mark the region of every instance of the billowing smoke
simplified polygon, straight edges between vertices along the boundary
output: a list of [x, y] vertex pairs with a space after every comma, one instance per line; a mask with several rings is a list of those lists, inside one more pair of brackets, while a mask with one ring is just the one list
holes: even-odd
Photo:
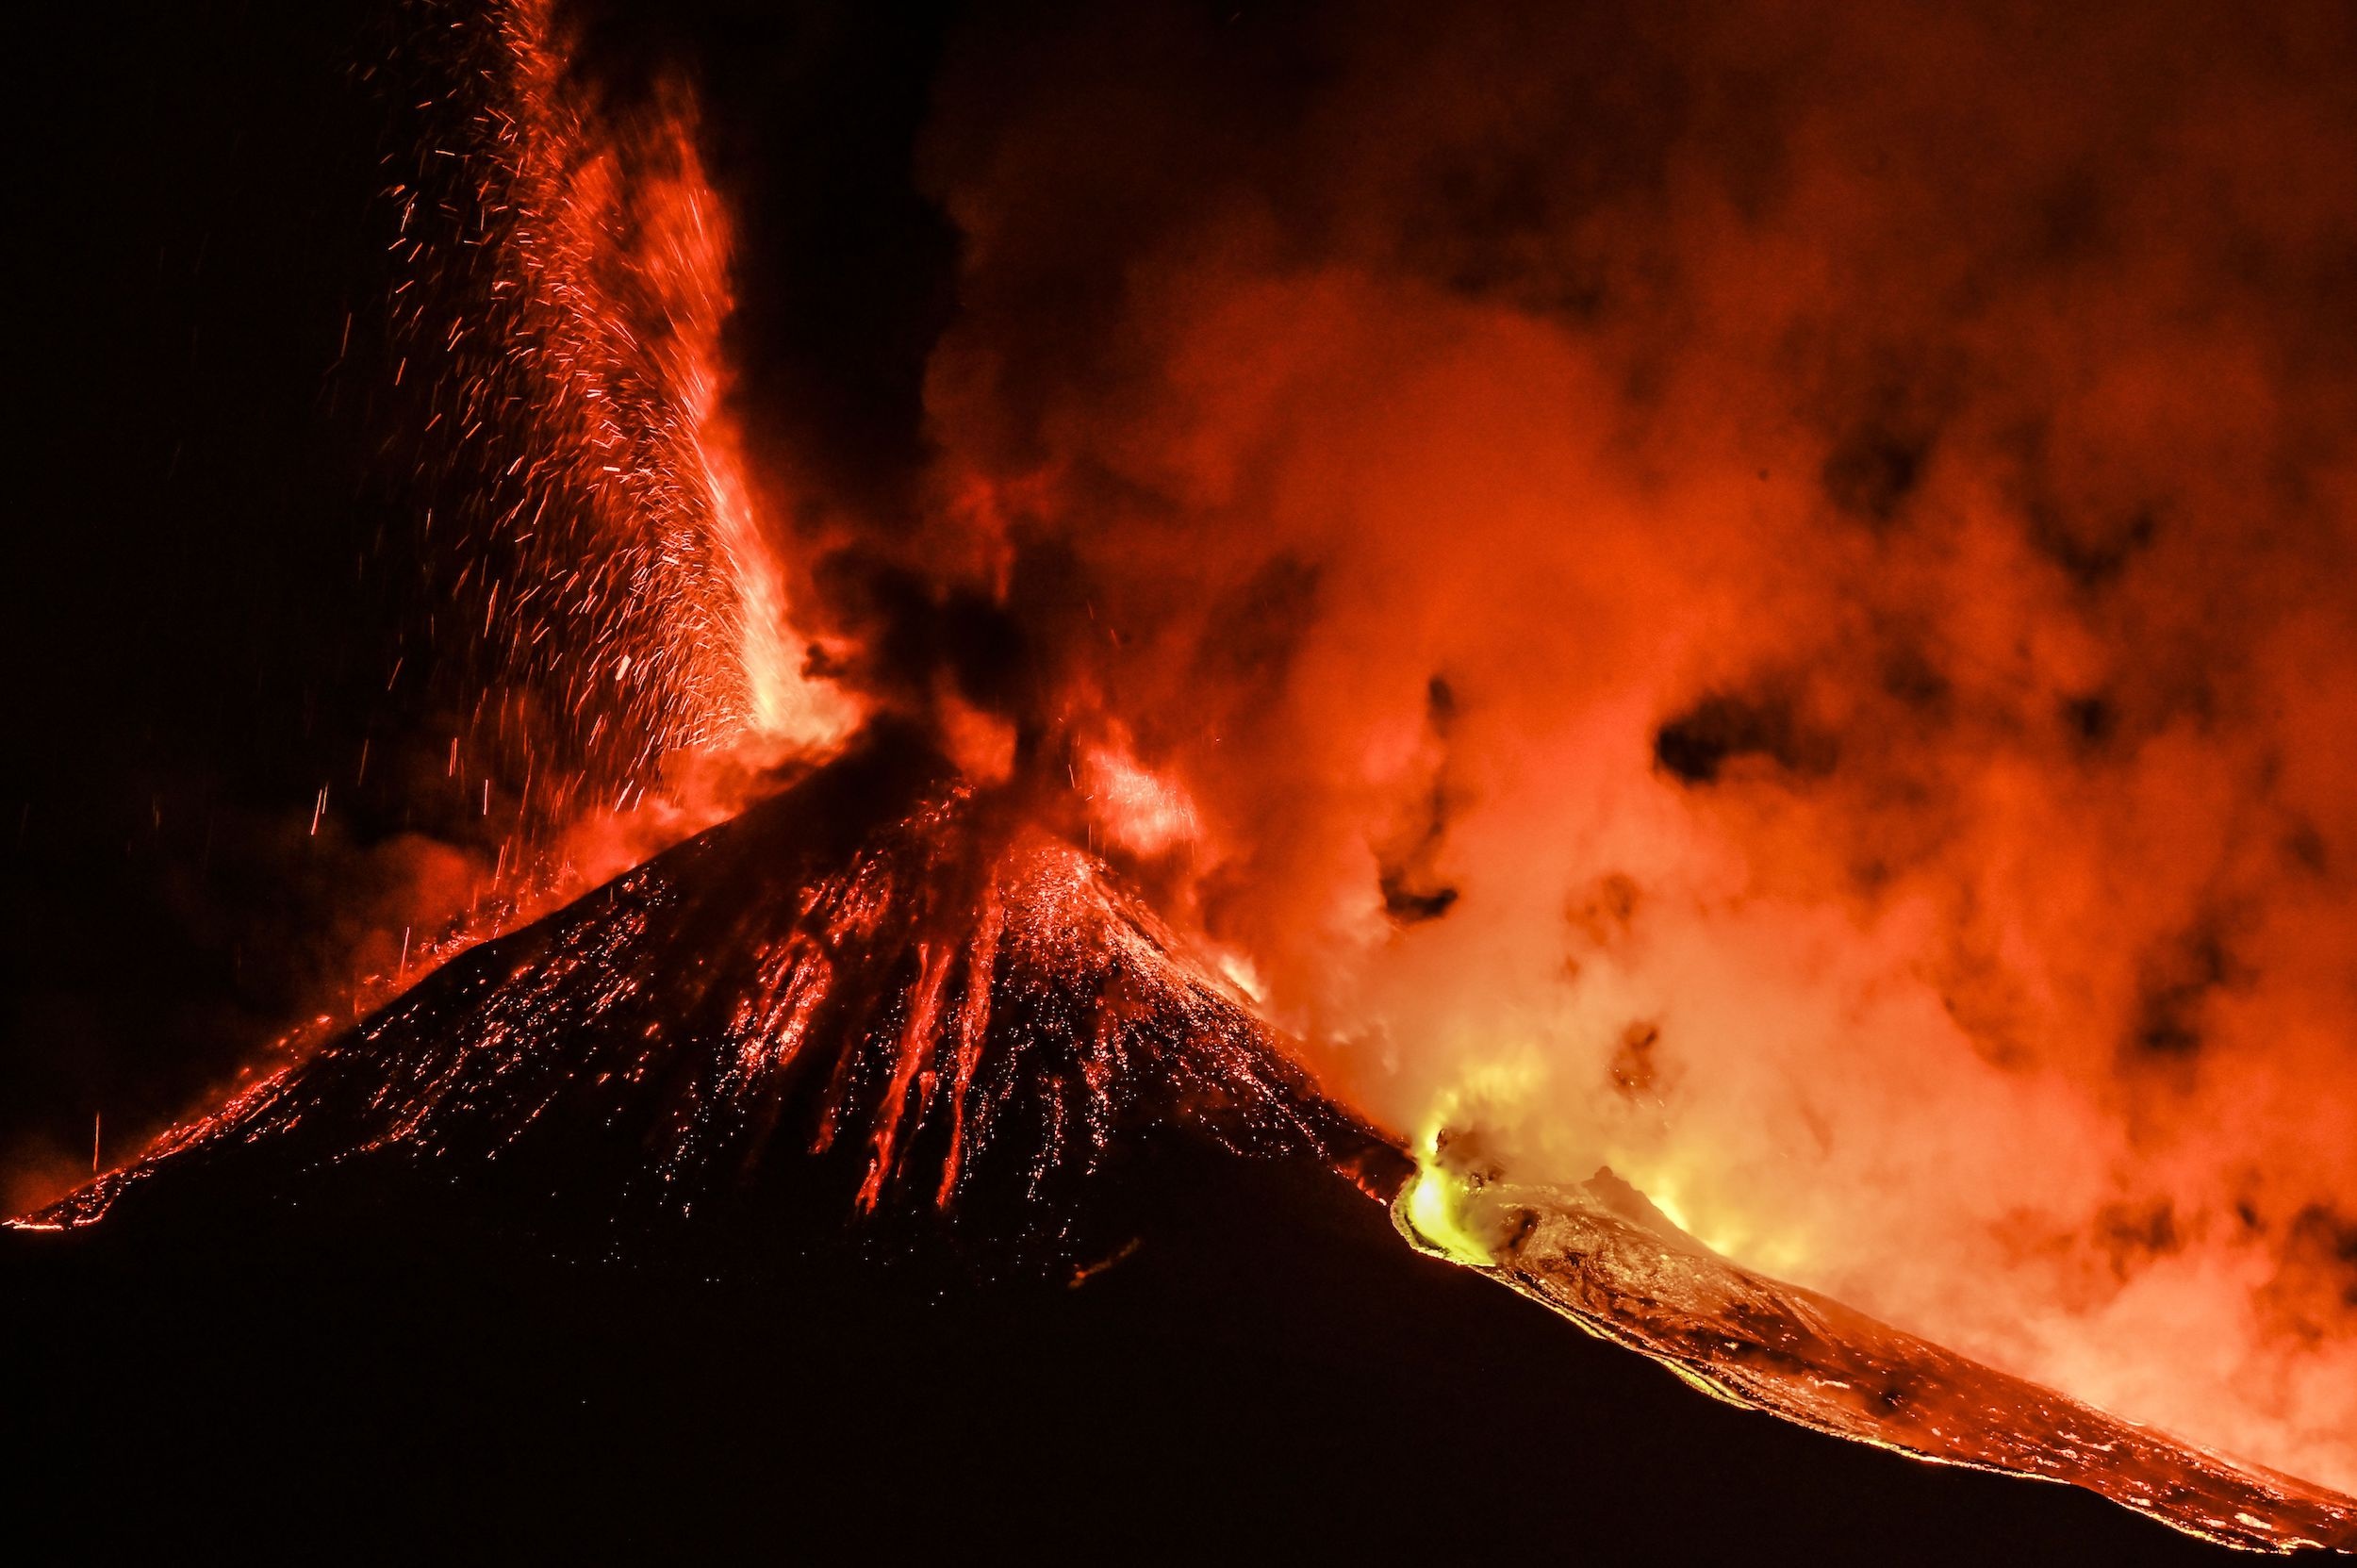
[[1721, 1248], [2126, 1412], [2348, 1487], [2357, 1480], [2357, 34], [2335, 8], [1847, 8], [1758, 5], [1166, 10], [964, 33], [948, 49], [920, 167], [962, 235], [955, 315], [928, 366], [931, 493], [923, 521], [829, 536], [795, 601], [865, 651], [843, 667], [882, 701], [934, 704], [967, 752], [1059, 771], [1100, 798], [1100, 827], [1310, 1042], [1327, 1074], [1404, 1131], [1475, 1127], [1520, 1176], [1581, 1178], [1608, 1162]]

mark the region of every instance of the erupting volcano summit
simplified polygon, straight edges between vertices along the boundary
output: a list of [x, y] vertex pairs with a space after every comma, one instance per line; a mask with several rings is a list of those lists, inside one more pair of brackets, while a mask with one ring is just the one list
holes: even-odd
[[25, 1223], [25, 1230], [207, 1228], [258, 1207], [358, 1214], [404, 1204], [621, 1259], [690, 1230], [752, 1250], [843, 1232], [937, 1262], [1064, 1272], [1076, 1286], [1125, 1258], [1126, 1190], [1209, 1156], [1315, 1170], [1392, 1204], [1400, 1233], [1420, 1251], [1490, 1274], [1598, 1336], [1648, 1355], [1706, 1393], [1835, 1434], [1938, 1461], [2079, 1483], [2208, 1540], [2266, 1549], [2349, 1541], [2357, 1514], [2349, 1500], [2146, 1431], [1719, 1259], [1608, 1172], [1577, 1190], [1516, 1187], [1443, 1156], [1420, 1172], [1397, 1142], [1326, 1098], [1244, 997], [1213, 977], [1104, 865], [1035, 823], [1019, 790], [975, 790], [921, 744], [887, 729], [738, 817], [681, 845], [534, 925], [457, 959], [381, 1013]]
[[1963, 0], [1931, 8], [1788, 0], [252, 0], [234, 8], [33, 8], [25, 178], [39, 279], [11, 344], [42, 383], [10, 490], [6, 734], [32, 744], [0, 777], [0, 1402], [43, 1560], [224, 1549], [308, 1560], [889, 1555], [1421, 1560], [2126, 1561], [2357, 1550], [2357, 9], [2346, 0]]
[[369, 1021], [40, 1215], [35, 1223], [73, 1227], [110, 1213], [222, 1202], [223, 1191], [295, 1198], [347, 1181], [445, 1184], [599, 1223], [700, 1219], [783, 1200], [799, 1211], [931, 1213], [988, 1243], [1063, 1234], [1086, 1209], [1080, 1195], [1109, 1160], [1145, 1157], [1157, 1138], [1206, 1139], [1244, 1156], [1306, 1158], [1395, 1190], [1409, 1162], [1363, 1122], [1325, 1098], [1238, 994], [1184, 956], [1171, 933], [1098, 862], [1026, 820], [1019, 801], [976, 793], [915, 743], [889, 735], [519, 933], [465, 955]]

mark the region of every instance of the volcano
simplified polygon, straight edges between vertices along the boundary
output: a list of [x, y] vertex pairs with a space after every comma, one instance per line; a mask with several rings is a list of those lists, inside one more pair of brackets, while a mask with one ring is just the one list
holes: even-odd
[[[1576, 1191], [1527, 1188], [1444, 1163], [1420, 1172], [1398, 1140], [1323, 1093], [1284, 1037], [1104, 864], [1047, 827], [1018, 791], [974, 788], [918, 742], [884, 734], [539, 922], [456, 958], [383, 1011], [1, 1237], [35, 1529], [80, 1550], [185, 1542], [218, 1525], [272, 1552], [650, 1554], [858, 1542], [884, 1548], [1297, 1549], [1321, 1558], [1416, 1548], [1653, 1559], [1805, 1550], [1832, 1560], [2169, 1560], [2217, 1543], [2282, 1550], [2351, 1541], [2349, 1501], [2119, 1422], [1716, 1257], [1607, 1174]], [[2079, 1483], [2029, 1488], [1993, 1470]]]
[[1375, 1130], [1322, 1095], [1269, 1028], [1098, 862], [1032, 824], [1014, 800], [976, 793], [916, 742], [886, 737], [531, 927], [467, 955], [347, 1035], [173, 1135], [140, 1162], [66, 1198], [35, 1223], [76, 1227], [115, 1210], [216, 1204], [223, 1186], [268, 1199], [319, 1201], [342, 1183], [454, 1189], [530, 1225], [561, 1229], [583, 1214], [620, 1229], [824, 1213], [929, 1219], [994, 1246], [1071, 1246], [1088, 1207], [1080, 1193], [1113, 1157], [1149, 1161], [1162, 1139], [1202, 1140], [1244, 1157], [1293, 1157], [1356, 1173], [1374, 1190], [1396, 1188], [1409, 1162]]

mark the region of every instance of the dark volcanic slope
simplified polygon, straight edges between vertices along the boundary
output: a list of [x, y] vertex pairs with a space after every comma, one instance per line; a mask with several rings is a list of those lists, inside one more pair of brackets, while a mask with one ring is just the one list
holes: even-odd
[[424, 1182], [499, 1201], [556, 1228], [753, 1213], [935, 1213], [980, 1238], [1054, 1238], [1086, 1210], [1077, 1194], [1112, 1156], [1142, 1158], [1159, 1137], [1207, 1139], [1235, 1153], [1297, 1155], [1395, 1186], [1408, 1166], [1387, 1142], [1321, 1095], [1272, 1034], [1090, 857], [948, 779], [926, 754], [884, 741], [638, 868], [546, 920], [458, 958], [378, 1015], [36, 1219], [74, 1227], [110, 1213], [321, 1197], [339, 1186]]
[[0, 1310], [8, 1319], [0, 1420], [16, 1439], [3, 1494], [8, 1556], [28, 1562], [229, 1556], [242, 1561], [902, 1561], [1711, 1562], [2161, 1564], [2206, 1560], [2208, 1549], [2080, 1490], [1925, 1465], [1700, 1397], [1645, 1359], [1578, 1334], [1543, 1308], [1400, 1244], [1381, 1208], [1322, 1171], [1172, 1143], [1123, 1184], [1124, 1257], [1072, 1288], [1070, 1273], [920, 1280], [859, 1250], [787, 1235], [729, 1272], [657, 1260], [577, 1261], [447, 1218], [418, 1224], [405, 1210], [326, 1222], [305, 1205], [166, 1228], [0, 1234]]
[[1624, 1561], [2173, 1561], [2202, 1549], [2085, 1493], [1918, 1463], [1697, 1397], [1647, 1361], [1574, 1334], [1542, 1308], [1402, 1244], [1380, 1205], [1410, 1174], [1392, 1144], [1320, 1095], [1262, 1025], [1092, 860], [910, 750], [879, 743], [539, 923], [454, 961], [380, 1015], [0, 1242], [6, 1411], [20, 1453], [6, 1539], [34, 1561], [206, 1544], [251, 1558], [652, 1559], [981, 1553], [1134, 1558], [1282, 1550], [1315, 1561], [1433, 1556]]

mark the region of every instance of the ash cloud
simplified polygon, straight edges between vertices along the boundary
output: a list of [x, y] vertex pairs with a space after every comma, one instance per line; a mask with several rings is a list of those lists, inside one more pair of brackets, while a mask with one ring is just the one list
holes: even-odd
[[804, 536], [813, 608], [905, 705], [948, 683], [1049, 754], [1114, 737], [1192, 801], [1200, 833], [1167, 900], [1249, 963], [1335, 1081], [1406, 1131], [1438, 1115], [1479, 1123], [1532, 1172], [1623, 1171], [1719, 1246], [2102, 1403], [2342, 1486], [2357, 1483], [2349, 1215], [2357, 1213], [2357, 43], [2345, 11], [1981, 6], [1932, 13], [1760, 4], [1730, 7], [1126, 8], [973, 21], [945, 46], [918, 168], [957, 235], [954, 304], [923, 371], [927, 470], [909, 505]]

